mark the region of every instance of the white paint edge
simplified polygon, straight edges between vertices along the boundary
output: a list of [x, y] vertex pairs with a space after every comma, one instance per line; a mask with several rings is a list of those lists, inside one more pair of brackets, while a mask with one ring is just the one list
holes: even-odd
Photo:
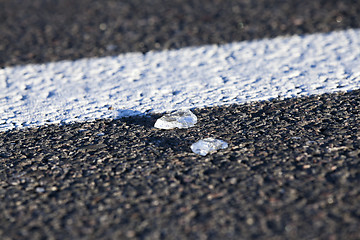
[[49, 123], [66, 123], [104, 118], [115, 118], [148, 112], [163, 112], [176, 109], [184, 109], [270, 99], [280, 96], [287, 97], [354, 90], [360, 88], [360, 29], [302, 36], [282, 37], [263, 40], [197, 47], [191, 47], [173, 51], [151, 52], [146, 54], [132, 53], [111, 57], [11, 67], [0, 69], [0, 131], [29, 126], [37, 126]]

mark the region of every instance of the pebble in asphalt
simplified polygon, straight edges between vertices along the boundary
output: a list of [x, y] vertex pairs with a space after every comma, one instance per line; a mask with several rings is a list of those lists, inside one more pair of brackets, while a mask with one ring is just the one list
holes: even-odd
[[[152, 127], [159, 116], [152, 115], [114, 120], [104, 120], [60, 126], [56, 125], [0, 133], [0, 197], [0, 239], [20, 239], [30, 236], [34, 239], [107, 238], [133, 238], [147, 239], [170, 238], [215, 239], [247, 239], [251, 238], [270, 239], [308, 239], [317, 237], [323, 239], [355, 239], [359, 237], [360, 210], [360, 91], [260, 102], [222, 107], [194, 109], [199, 121], [195, 127], [189, 129], [161, 130]], [[192, 153], [189, 147], [194, 141], [210, 135], [230, 143], [228, 148], [203, 157]]]

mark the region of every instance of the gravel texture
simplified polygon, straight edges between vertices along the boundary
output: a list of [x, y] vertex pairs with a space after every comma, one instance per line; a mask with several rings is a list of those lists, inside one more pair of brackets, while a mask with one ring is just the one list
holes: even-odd
[[[128, 238], [153, 239], [360, 239], [360, 90], [352, 92], [318, 96], [269, 101], [215, 108], [194, 109], [199, 121], [195, 127], [187, 129], [162, 130], [152, 127], [158, 115], [81, 123], [62, 126], [54, 125], [39, 128], [0, 133], [0, 161], [1, 165], [0, 194], [0, 239], [54, 239], [124, 239]], [[189, 145], [204, 137], [214, 137], [227, 141], [230, 147], [204, 157], [192, 153]]]
[[[0, 239], [260, 239], [360, 239], [360, 112], [360, 90], [351, 92], [283, 100], [279, 99], [242, 105], [199, 109], [193, 110], [199, 119], [198, 125], [190, 129], [164, 130], [155, 129], [153, 125], [159, 116], [152, 115], [141, 117], [80, 123], [62, 126], [56, 125], [0, 133]], [[356, 0], [329, 1], [323, 0], [279, 0], [239, 1], [231, 0], [173, 1], [147, 0], [143, 1], [39, 0], [30, 1], [0, 0], [0, 67], [12, 65], [111, 55], [132, 51], [146, 51], [212, 43], [221, 43], [290, 34], [300, 34], [360, 27], [360, 3]], [[230, 147], [202, 158], [191, 152], [190, 145], [203, 137], [214, 137], [227, 141]]]
[[255, 1], [245, 0], [174, 0], [170, 1], [154, 0], [127, 0], [123, 1], [107, 0], [102, 1], [88, 0], [35, 0], [31, 1], [13, 0], [0, 0], [0, 67], [17, 64], [34, 63], [119, 54], [125, 52], [157, 50], [197, 45], [238, 41], [289, 34], [299, 34], [330, 31], [340, 29], [360, 27], [360, 2], [356, 0], [260, 0]]

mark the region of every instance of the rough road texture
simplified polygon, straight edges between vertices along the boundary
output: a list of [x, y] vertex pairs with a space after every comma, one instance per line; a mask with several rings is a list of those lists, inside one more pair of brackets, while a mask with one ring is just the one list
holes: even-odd
[[[188, 130], [161, 131], [152, 128], [156, 116], [113, 121], [106, 120], [60, 127], [55, 125], [34, 129], [0, 133], [0, 239], [107, 239], [126, 238], [155, 239], [159, 238], [226, 239], [252, 238], [265, 239], [359, 239], [360, 212], [359, 153], [359, 90], [350, 93], [228, 107], [196, 110], [200, 120], [196, 127]], [[94, 1], [0, 0], [0, 66], [117, 54], [123, 52], [170, 48], [207, 43], [220, 43], [297, 33], [309, 33], [360, 27], [360, 5], [358, 0], [328, 1], [324, 0], [262, 1]], [[231, 143], [229, 148], [203, 158], [192, 153], [189, 145], [200, 138], [210, 136], [220, 138]]]
[[[151, 239], [207, 239], [312, 239], [360, 239], [360, 90], [352, 92], [256, 103], [218, 108], [207, 108], [193, 111], [198, 117], [198, 125], [189, 129], [163, 131], [152, 127], [158, 115], [110, 121], [106, 120], [63, 126], [53, 125], [36, 129], [0, 133], [0, 239], [20, 239], [30, 237], [34, 239], [123, 239], [128, 238]], [[190, 144], [204, 137], [214, 137], [228, 141], [229, 148], [202, 158], [190, 151]]]
[[159, 113], [179, 109], [229, 104], [271, 99], [279, 96], [290, 97], [360, 89], [360, 30], [351, 30], [328, 33], [326, 34], [313, 34], [302, 37], [298, 36], [237, 43], [218, 46], [211, 45], [198, 48], [187, 48], [174, 51], [166, 51], [144, 54], [129, 54], [113, 57], [61, 62], [49, 64], [28, 65], [0, 70], [0, 131], [16, 128], [37, 126], [49, 123], [61, 123], [78, 122], [103, 118], [117, 118], [136, 114], [152, 112]]
[[120, 53], [127, 52], [156, 50], [214, 43], [223, 43], [267, 37], [274, 37], [283, 34], [299, 34], [331, 31], [331, 30], [360, 27], [360, 5], [358, 0], [264, 0], [251, 1], [247, 0], [176, 0], [172, 1], [150, 0], [127, 0], [123, 1], [107, 0], [103, 1], [89, 0], [63, 0], [59, 1], [37, 0], [30, 1], [12, 0], [0, 0], [0, 67], [17, 64], [63, 60], [97, 56], [114, 55]]

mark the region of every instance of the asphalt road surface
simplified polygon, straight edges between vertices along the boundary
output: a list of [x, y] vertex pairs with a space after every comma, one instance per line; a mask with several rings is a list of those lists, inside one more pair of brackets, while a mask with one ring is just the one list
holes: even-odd
[[86, 0], [58, 0], [54, 1], [38, 0], [29, 1], [13, 0], [0, 0], [0, 66], [28, 63], [43, 62], [58, 60], [110, 55], [127, 52], [157, 50], [214, 43], [224, 43], [285, 35], [325, 32], [335, 30], [360, 27], [360, 5], [357, 0], [262, 0], [258, 1], [242, 0], [209, 0], [191, 1], [175, 0], [171, 1], [151, 0], [132, 0], [122, 1], [106, 0], [102, 1]]
[[[65, 125], [52, 125], [35, 128], [0, 132], [0, 239], [249, 239], [360, 239], [360, 90], [316, 96], [284, 99], [193, 110], [199, 120], [195, 128], [166, 131], [152, 128], [159, 114], [113, 120], [108, 119]], [[300, 33], [312, 33], [360, 27], [360, 3], [354, 1], [165, 1], [35, 1], [0, 1], [0, 65], [4, 66], [109, 55], [125, 52], [157, 50], [210, 43], [221, 43]], [[204, 157], [192, 153], [189, 147], [197, 139], [212, 136], [229, 142], [229, 148]]]

